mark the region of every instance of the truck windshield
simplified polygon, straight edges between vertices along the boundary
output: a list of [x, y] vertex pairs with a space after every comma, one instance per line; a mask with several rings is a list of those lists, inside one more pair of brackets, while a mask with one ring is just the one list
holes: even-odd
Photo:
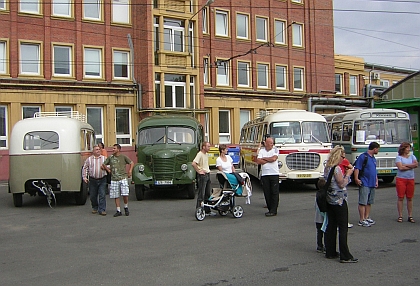
[[154, 127], [140, 130], [138, 136], [138, 145], [163, 144], [182, 144], [180, 143], [194, 144], [195, 142], [194, 130], [190, 128], [186, 127], [177, 127], [170, 126], [166, 127]]

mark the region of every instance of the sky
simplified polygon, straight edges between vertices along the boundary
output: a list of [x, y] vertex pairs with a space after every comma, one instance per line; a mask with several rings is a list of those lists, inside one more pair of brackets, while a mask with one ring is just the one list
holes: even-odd
[[334, 24], [335, 46], [335, 54], [363, 57], [365, 62], [383, 65], [398, 68], [404, 68], [416, 70], [420, 70], [420, 0], [334, 0]]

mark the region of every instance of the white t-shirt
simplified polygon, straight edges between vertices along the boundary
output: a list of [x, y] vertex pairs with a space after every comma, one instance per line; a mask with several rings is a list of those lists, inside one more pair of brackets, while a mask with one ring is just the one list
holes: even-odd
[[[279, 175], [279, 170], [277, 161], [273, 161], [275, 162], [269, 162], [262, 165], [261, 166], [262, 176], [271, 175]], [[278, 148], [274, 147], [269, 151], [268, 151], [264, 148], [260, 149], [259, 153], [258, 154], [258, 158], [266, 158], [271, 157], [275, 155], [278, 156], [279, 154]]]
[[216, 160], [216, 167], [222, 166], [222, 171], [226, 173], [232, 173], [233, 159], [228, 155], [226, 155], [226, 162], [224, 162], [219, 156]]

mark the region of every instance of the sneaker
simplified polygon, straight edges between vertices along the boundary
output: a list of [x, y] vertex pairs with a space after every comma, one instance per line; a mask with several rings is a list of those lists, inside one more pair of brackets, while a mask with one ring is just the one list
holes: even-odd
[[357, 263], [358, 261], [358, 259], [356, 258], [350, 258], [352, 259], [344, 260], [340, 260], [340, 263]]
[[365, 220], [361, 221], [359, 221], [358, 224], [360, 226], [366, 227], [370, 227], [371, 225]]
[[122, 216], [122, 213], [119, 211], [117, 211], [114, 215], [114, 217]]
[[98, 212], [98, 210], [93, 209], [92, 212], [92, 214], [97, 214]]
[[374, 225], [377, 223], [375, 221], [370, 218], [367, 218], [366, 220], [370, 225]]
[[104, 211], [100, 212], [99, 211], [99, 215], [104, 216], [106, 216], [106, 212]]
[[208, 212], [210, 213], [206, 213], [206, 216], [216, 216], [217, 214], [213, 212]]
[[324, 251], [324, 247], [322, 246], [318, 246], [316, 250], [317, 250], [318, 253], [323, 253]]
[[129, 216], [129, 211], [128, 207], [126, 208], [124, 208], [125, 214], [125, 216]]
[[348, 228], [352, 228], [353, 226], [353, 224], [349, 223], [348, 224]]

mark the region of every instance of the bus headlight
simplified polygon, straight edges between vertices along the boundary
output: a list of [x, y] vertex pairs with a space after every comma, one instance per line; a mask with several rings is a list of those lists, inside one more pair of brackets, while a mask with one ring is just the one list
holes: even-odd
[[327, 161], [327, 160], [324, 160], [323, 165], [325, 168]]
[[187, 164], [182, 164], [181, 166], [181, 170], [184, 171], [186, 171], [188, 167]]
[[145, 168], [143, 164], [139, 165], [138, 170], [140, 171], [138, 172], [143, 172]]
[[278, 167], [279, 169], [282, 168], [283, 164], [281, 161], [278, 161]]

